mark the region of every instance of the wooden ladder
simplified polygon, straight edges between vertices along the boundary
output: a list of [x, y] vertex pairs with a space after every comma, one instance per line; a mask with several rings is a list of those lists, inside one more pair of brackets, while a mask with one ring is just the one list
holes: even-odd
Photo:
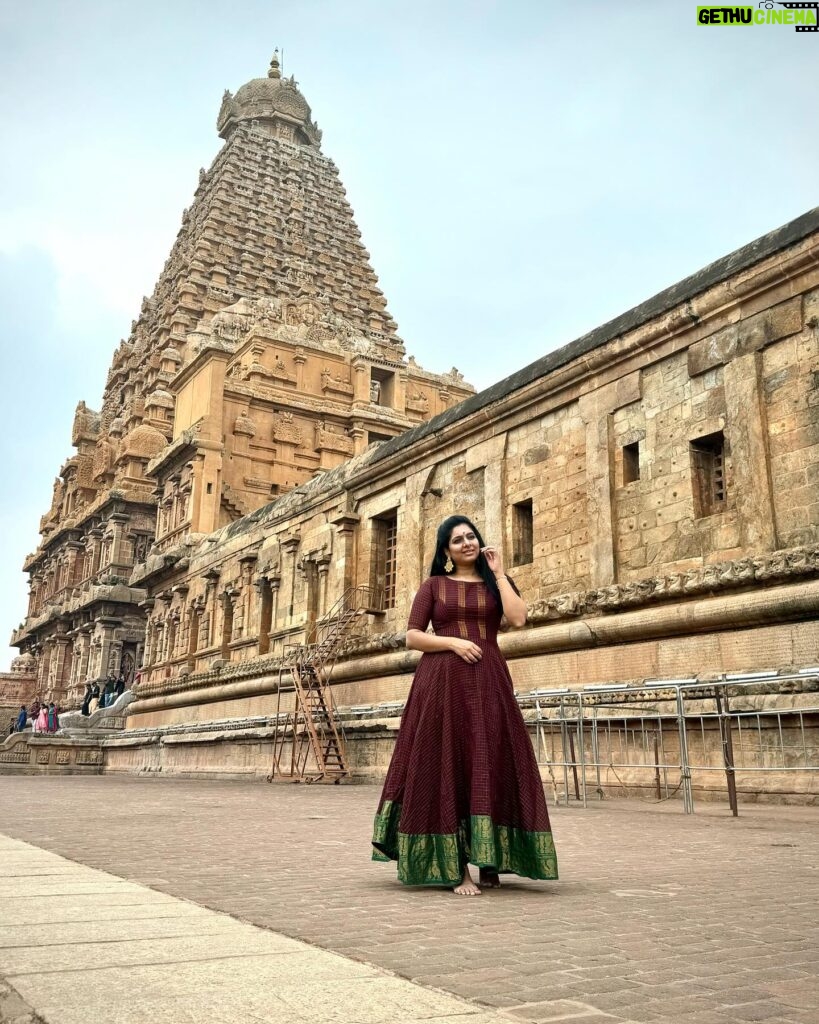
[[[279, 777], [294, 781], [338, 783], [349, 774], [343, 728], [337, 714], [330, 684], [332, 668], [344, 643], [353, 636], [352, 627], [368, 609], [374, 608], [373, 588], [361, 586], [346, 591], [319, 626], [315, 642], [288, 646], [279, 673], [273, 743], [273, 760], [268, 783]], [[281, 696], [289, 675], [293, 683], [295, 706], [293, 710], [281, 712]]]

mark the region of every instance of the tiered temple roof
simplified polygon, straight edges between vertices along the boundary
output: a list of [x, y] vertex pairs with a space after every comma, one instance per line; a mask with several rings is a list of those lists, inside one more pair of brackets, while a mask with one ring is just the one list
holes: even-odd
[[[267, 75], [224, 95], [216, 124], [224, 145], [200, 181], [153, 293], [145, 298], [127, 339], [116, 348], [99, 412], [79, 403], [71, 437], [77, 453], [64, 463], [57, 478], [51, 507], [41, 521], [42, 542], [25, 564], [33, 579], [28, 618], [11, 642], [39, 657], [43, 691], [61, 693], [118, 666], [123, 645], [115, 643], [116, 619], [128, 618], [134, 664], [139, 662], [137, 602], [145, 595], [124, 586], [133, 564], [143, 559], [155, 538], [156, 507], [163, 494], [163, 454], [192, 423], [178, 414], [178, 396], [192, 364], [217, 349], [238, 356], [231, 370], [234, 392], [246, 391], [244, 407], [228, 403], [209, 413], [231, 419], [212, 423], [212, 434], [252, 438], [260, 422], [269, 434], [262, 456], [250, 452], [242, 478], [219, 480], [215, 515], [206, 529], [212, 529], [334, 465], [373, 440], [394, 436], [473, 392], [458, 374], [431, 375], [406, 358], [335, 166], [320, 150], [321, 133], [294, 78], [283, 78], [275, 55]], [[277, 383], [296, 392], [315, 392], [307, 420], [292, 428], [304, 458], [289, 457], [290, 474], [275, 473], [277, 423], [290, 427], [294, 412], [280, 394], [251, 385], [269, 385], [284, 357], [292, 364]], [[55, 660], [41, 657], [56, 630], [69, 647], [81, 634], [97, 636], [105, 598], [104, 618], [114, 623], [96, 659], [85, 652]], [[302, 350], [318, 352], [318, 362], [304, 379], [290, 369]], [[352, 386], [354, 358], [367, 363], [357, 389]], [[169, 459], [164, 464], [178, 484], [179, 469]]]

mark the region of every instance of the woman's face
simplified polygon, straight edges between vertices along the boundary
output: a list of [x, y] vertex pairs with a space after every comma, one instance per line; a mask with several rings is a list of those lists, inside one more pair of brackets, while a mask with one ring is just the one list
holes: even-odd
[[450, 535], [448, 546], [446, 550], [453, 563], [457, 566], [473, 567], [480, 553], [479, 540], [473, 529], [467, 524], [463, 523], [455, 526]]

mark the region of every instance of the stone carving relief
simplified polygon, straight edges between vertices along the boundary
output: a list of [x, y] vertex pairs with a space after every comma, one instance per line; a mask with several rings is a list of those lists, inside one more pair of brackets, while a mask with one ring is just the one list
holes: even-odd
[[247, 324], [244, 317], [234, 312], [223, 310], [214, 315], [210, 323], [211, 335], [222, 342], [234, 345], [240, 341], [247, 329]]
[[78, 446], [81, 441], [93, 441], [96, 437], [99, 430], [99, 414], [88, 408], [84, 401], [80, 401], [76, 408], [72, 429], [72, 444]]
[[303, 292], [315, 292], [316, 288], [315, 278], [315, 274], [312, 268], [304, 261], [293, 261], [286, 271], [284, 276], [287, 283], [301, 288]]
[[287, 308], [287, 321], [288, 325], [295, 326], [304, 325], [308, 327], [312, 326], [317, 320], [322, 313], [312, 302], [307, 302], [297, 305], [292, 305]]
[[301, 447], [303, 441], [303, 437], [301, 429], [294, 420], [292, 413], [284, 411], [275, 415], [273, 419], [273, 434], [274, 440], [294, 444]]
[[0, 751], [0, 762], [7, 763], [28, 764], [30, 760], [29, 748], [26, 746], [21, 749], [17, 749], [8, 751]]
[[573, 592], [554, 596], [534, 603], [530, 609], [529, 619], [533, 622], [576, 617], [581, 615], [622, 610], [664, 600], [707, 595], [726, 590], [735, 589], [758, 582], [771, 583], [782, 582], [795, 577], [819, 573], [819, 546], [786, 550], [759, 557], [724, 562], [678, 573], [621, 584], [615, 584], [598, 590]]
[[406, 403], [407, 410], [417, 412], [426, 415], [429, 410], [429, 400], [426, 394], [420, 391], [415, 391], [407, 396]]
[[96, 749], [79, 749], [76, 754], [76, 765], [98, 765], [102, 763], [103, 759], [103, 754], [102, 750]]
[[339, 376], [332, 375], [329, 368], [325, 367], [321, 374], [322, 390], [326, 395], [327, 391], [350, 396], [354, 395], [354, 389], [351, 382]]
[[146, 560], [151, 543], [151, 537], [144, 534], [135, 536], [133, 543], [133, 560], [136, 565], [142, 563]]
[[289, 370], [280, 356], [277, 356], [272, 372], [273, 378], [295, 385], [297, 380], [296, 375]]
[[256, 427], [255, 423], [246, 412], [238, 414], [234, 422], [233, 431], [234, 435], [242, 435], [251, 438], [256, 435]]
[[101, 439], [98, 443], [95, 451], [92, 469], [92, 476], [94, 480], [101, 480], [107, 475], [113, 471], [114, 459], [115, 451], [113, 446], [106, 439]]
[[354, 453], [354, 440], [346, 434], [327, 426], [323, 420], [318, 420], [315, 429], [315, 446], [317, 450], [325, 450], [337, 452], [350, 456]]

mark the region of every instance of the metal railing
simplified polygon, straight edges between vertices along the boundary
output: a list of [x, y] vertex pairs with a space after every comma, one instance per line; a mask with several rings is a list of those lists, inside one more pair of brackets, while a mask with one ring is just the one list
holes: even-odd
[[[819, 784], [819, 718], [819, 666], [784, 675], [768, 672], [726, 674], [714, 679], [651, 679], [639, 683], [587, 686], [577, 690], [543, 689], [517, 695], [522, 708], [534, 708], [535, 749], [538, 763], [547, 770], [556, 802], [575, 800], [587, 806], [590, 790], [602, 800], [606, 788], [617, 787], [628, 796], [651, 789], [656, 800], [681, 798], [685, 813], [694, 813], [694, 793], [713, 795], [713, 774], [723, 774], [731, 813], [738, 815], [737, 777], [743, 782], [769, 772], [772, 795], [783, 792], [776, 782], [805, 772], [812, 788]], [[798, 703], [792, 695], [802, 694]]]

